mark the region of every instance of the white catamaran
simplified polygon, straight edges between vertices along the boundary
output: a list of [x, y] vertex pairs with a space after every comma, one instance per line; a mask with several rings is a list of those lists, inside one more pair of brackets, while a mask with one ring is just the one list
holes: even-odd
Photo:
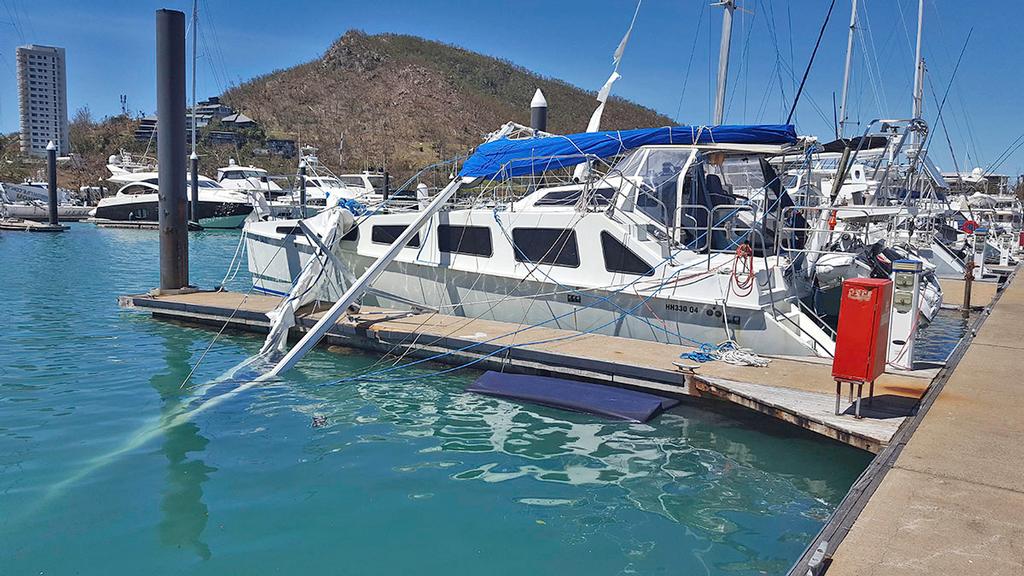
[[[733, 340], [760, 353], [827, 356], [833, 349], [833, 336], [801, 305], [802, 283], [793, 281], [788, 257], [778, 251], [770, 213], [789, 198], [774, 192], [760, 194], [761, 204], [741, 203], [730, 190], [750, 186], [780, 189], [773, 172], [763, 173], [755, 183], [745, 171], [743, 182], [727, 182], [730, 161], [744, 162], [785, 151], [797, 143], [791, 126], [725, 126], [699, 129], [683, 127], [518, 139], [501, 138], [480, 147], [453, 182], [422, 211], [379, 211], [353, 219], [334, 220], [353, 224], [338, 232], [335, 246], [320, 245], [330, 211], [305, 221], [285, 220], [247, 223], [245, 230], [250, 270], [256, 291], [285, 295], [314, 256], [329, 260], [339, 272], [319, 286], [317, 299], [341, 301], [352, 279], [374, 268], [373, 289], [362, 301], [394, 308], [416, 306], [462, 316], [692, 345]], [[609, 171], [581, 183], [533, 188], [517, 179], [627, 152]], [[470, 193], [469, 206], [448, 202], [460, 188]]]

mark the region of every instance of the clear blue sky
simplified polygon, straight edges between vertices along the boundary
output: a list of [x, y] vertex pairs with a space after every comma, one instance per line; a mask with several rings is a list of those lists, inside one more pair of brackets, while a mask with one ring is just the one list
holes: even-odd
[[[299, 2], [200, 0], [199, 90], [201, 97], [217, 94], [233, 83], [319, 57], [332, 41], [349, 29], [416, 34], [504, 58], [538, 72], [596, 91], [611, 71], [611, 56], [633, 13], [633, 0], [532, 0], [463, 2], [446, 0], [318, 1]], [[87, 2], [23, 0], [0, 0], [0, 131], [18, 130], [14, 48], [26, 42], [66, 47], [70, 111], [88, 106], [96, 118], [120, 112], [119, 94], [127, 94], [131, 111], [154, 112], [154, 10], [163, 7], [191, 11], [191, 1], [93, 0]], [[931, 124], [969, 29], [974, 31], [943, 112], [959, 167], [988, 166], [1023, 131], [1024, 37], [1018, 29], [1024, 18], [1024, 3], [926, 0], [924, 52], [929, 70], [924, 118]], [[653, 108], [683, 123], [710, 123], [722, 9], [709, 7], [710, 0], [645, 0], [613, 93]], [[740, 0], [750, 12], [736, 12], [727, 123], [783, 122], [831, 0]], [[861, 14], [850, 100], [851, 120], [863, 122], [879, 117], [902, 118], [910, 116], [917, 0], [860, 0]], [[832, 97], [840, 91], [851, 0], [838, 0], [795, 117], [799, 132], [832, 138]], [[931, 151], [944, 170], [953, 167], [941, 127]], [[1024, 173], [1024, 148], [1003, 163], [1000, 172]], [[557, 102], [551, 102], [551, 114], [557, 114]]]

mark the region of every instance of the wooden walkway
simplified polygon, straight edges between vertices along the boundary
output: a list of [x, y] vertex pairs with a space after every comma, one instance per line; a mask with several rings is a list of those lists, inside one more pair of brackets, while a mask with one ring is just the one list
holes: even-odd
[[55, 225], [51, 225], [47, 222], [41, 222], [32, 220], [16, 218], [0, 218], [0, 230], [5, 231], [49, 232], [62, 232], [68, 229], [68, 226], [59, 224]]
[[[429, 313], [417, 314], [365, 307], [357, 314], [345, 317], [329, 331], [324, 343], [353, 347], [398, 357], [419, 358], [438, 356], [438, 361], [454, 364], [474, 362], [473, 367], [572, 377], [672, 394], [710, 397], [738, 404], [873, 453], [884, 448], [927, 388], [935, 370], [904, 374], [885, 374], [876, 384], [876, 400], [862, 406], [863, 420], [852, 417], [852, 405], [844, 399], [845, 415], [835, 415], [835, 388], [829, 363], [816, 359], [774, 358], [768, 367], [758, 368], [712, 362], [701, 364], [692, 371], [679, 369], [674, 363], [688, 347], [570, 331]], [[234, 328], [265, 333], [268, 323], [266, 315], [280, 300], [276, 297], [225, 292], [200, 292], [189, 294], [156, 297], [141, 295], [121, 297], [122, 306], [151, 312], [154, 316], [221, 326], [225, 321]], [[320, 316], [323, 310], [309, 309], [297, 322], [296, 332], [310, 328]]]
[[[961, 279], [939, 278], [943, 293], [943, 308], [952, 309], [958, 309], [962, 307], [964, 298], [965, 281]], [[985, 307], [992, 301], [996, 294], [999, 284], [991, 280], [976, 280], [972, 282], [971, 303], [972, 308]]]

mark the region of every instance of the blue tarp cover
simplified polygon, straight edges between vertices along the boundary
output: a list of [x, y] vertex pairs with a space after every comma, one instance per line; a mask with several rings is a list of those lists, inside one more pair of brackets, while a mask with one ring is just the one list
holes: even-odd
[[713, 127], [682, 126], [611, 131], [605, 131], [513, 140], [504, 138], [483, 144], [466, 160], [459, 175], [463, 177], [480, 177], [493, 180], [540, 173], [551, 170], [577, 165], [592, 157], [606, 158], [645, 145], [686, 144], [793, 144], [797, 138], [793, 125], [722, 125]]
[[510, 374], [487, 371], [465, 390], [488, 395], [519, 400], [573, 411], [590, 413], [638, 422], [646, 422], [661, 412], [677, 405], [679, 401], [642, 392], [602, 385], [549, 377]]

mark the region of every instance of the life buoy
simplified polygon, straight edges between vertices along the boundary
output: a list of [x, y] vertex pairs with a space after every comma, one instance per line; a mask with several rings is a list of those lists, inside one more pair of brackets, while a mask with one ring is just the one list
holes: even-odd
[[964, 222], [961, 226], [961, 230], [966, 233], [972, 234], [980, 227], [978, 222], [969, 219]]

